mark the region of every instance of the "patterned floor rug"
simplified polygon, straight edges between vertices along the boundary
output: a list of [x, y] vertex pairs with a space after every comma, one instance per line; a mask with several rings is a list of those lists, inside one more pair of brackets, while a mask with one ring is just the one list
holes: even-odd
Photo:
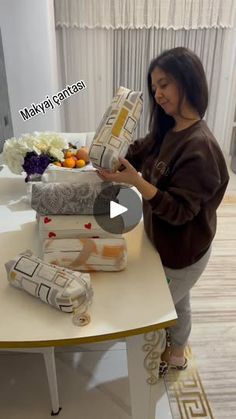
[[175, 370], [170, 370], [168, 374], [165, 378], [165, 381], [172, 411], [173, 419], [190, 419], [195, 418], [213, 419], [213, 415], [198, 371], [196, 360], [189, 345], [186, 349], [186, 356], [189, 362], [186, 370], [180, 372]]

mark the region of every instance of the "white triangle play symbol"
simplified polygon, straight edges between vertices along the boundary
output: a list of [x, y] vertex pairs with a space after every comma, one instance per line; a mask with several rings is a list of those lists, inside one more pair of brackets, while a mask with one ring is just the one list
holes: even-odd
[[110, 218], [114, 218], [123, 213], [129, 210], [125, 207], [113, 201], [110, 201]]

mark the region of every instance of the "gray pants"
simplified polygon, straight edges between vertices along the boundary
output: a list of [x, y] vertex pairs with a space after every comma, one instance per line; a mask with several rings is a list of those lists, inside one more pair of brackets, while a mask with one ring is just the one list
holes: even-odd
[[211, 246], [203, 257], [199, 261], [194, 264], [182, 269], [171, 269], [164, 266], [164, 269], [166, 276], [169, 281], [169, 287], [178, 317], [177, 324], [169, 328], [170, 336], [172, 345], [178, 347], [186, 345], [191, 331], [191, 317], [190, 294], [190, 290], [194, 285], [200, 277], [206, 267], [210, 257], [211, 251]]

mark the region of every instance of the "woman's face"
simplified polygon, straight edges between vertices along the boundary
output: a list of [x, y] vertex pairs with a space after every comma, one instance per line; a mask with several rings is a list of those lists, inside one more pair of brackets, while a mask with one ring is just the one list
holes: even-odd
[[180, 100], [180, 93], [178, 85], [176, 81], [170, 75], [166, 73], [158, 67], [156, 67], [151, 74], [151, 79], [152, 89], [153, 95], [158, 105], [159, 105], [164, 109], [165, 113], [174, 117], [180, 114], [178, 109]]

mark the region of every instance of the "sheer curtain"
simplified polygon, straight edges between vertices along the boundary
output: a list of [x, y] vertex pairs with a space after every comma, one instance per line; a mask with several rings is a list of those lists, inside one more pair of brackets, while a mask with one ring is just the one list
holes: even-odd
[[83, 90], [64, 101], [61, 110], [62, 118], [65, 132], [75, 132], [94, 131], [98, 125], [113, 95], [113, 29], [105, 30], [101, 28], [93, 29], [82, 29], [61, 27], [57, 32], [58, 57], [60, 68], [60, 79], [61, 89], [67, 85], [83, 79], [87, 87]]
[[224, 46], [225, 36], [226, 29], [205, 29], [189, 30], [157, 29], [153, 28], [151, 29], [125, 30], [119, 29], [114, 31], [114, 65], [113, 92], [117, 86], [122, 85], [135, 89], [144, 91], [144, 109], [139, 126], [137, 129], [137, 136], [142, 136], [148, 131], [148, 116], [149, 112], [148, 105], [147, 78], [147, 71], [150, 60], [166, 49], [181, 46], [187, 47], [194, 51], [201, 59], [206, 72], [209, 89], [209, 106], [206, 115], [206, 119], [210, 127], [214, 132], [216, 127], [217, 115], [216, 110], [218, 102], [221, 98], [219, 96], [219, 86], [221, 74], [222, 61], [221, 57]]
[[187, 29], [218, 27], [233, 27], [235, 23], [236, 9], [235, 0], [54, 0], [55, 4], [56, 17], [57, 24], [61, 26], [83, 28], [93, 28], [100, 27], [108, 29], [113, 29], [120, 28], [124, 29], [145, 28]]
[[97, 127], [102, 116], [110, 102], [117, 88], [121, 85], [144, 92], [144, 111], [136, 131], [136, 137], [145, 135], [148, 129], [148, 118], [147, 71], [150, 60], [164, 50], [177, 46], [186, 46], [193, 50], [201, 59], [205, 69], [209, 87], [209, 105], [206, 117], [207, 122], [224, 150], [228, 152], [229, 142], [226, 136], [227, 112], [230, 100], [231, 88], [231, 82], [233, 75], [233, 63], [235, 52], [234, 33], [236, 3], [231, 0], [191, 0], [186, 1], [164, 0], [55, 0], [55, 9], [59, 60], [61, 71], [61, 83], [62, 87], [81, 79], [85, 81], [87, 88], [63, 103], [65, 130], [71, 132], [94, 131]]

